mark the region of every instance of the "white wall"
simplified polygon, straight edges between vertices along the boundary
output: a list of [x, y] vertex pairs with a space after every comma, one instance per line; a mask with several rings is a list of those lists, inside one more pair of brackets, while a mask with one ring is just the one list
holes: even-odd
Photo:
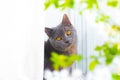
[[40, 6], [43, 4], [42, 0], [0, 0], [0, 80], [42, 80], [42, 78], [43, 70], [42, 72], [43, 66], [43, 42], [44, 42], [42, 37], [41, 39], [41, 37], [44, 32], [43, 27], [44, 25], [40, 26], [43, 21], [42, 19], [44, 19], [39, 15], [43, 15], [41, 13], [43, 7]]

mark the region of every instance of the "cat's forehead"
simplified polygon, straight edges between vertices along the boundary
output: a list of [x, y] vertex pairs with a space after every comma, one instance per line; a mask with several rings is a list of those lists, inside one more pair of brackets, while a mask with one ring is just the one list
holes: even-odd
[[61, 27], [58, 27], [54, 28], [54, 30], [55, 33], [60, 33], [64, 32], [65, 29]]
[[54, 29], [59, 30], [68, 30], [72, 29], [72, 26], [68, 25], [63, 25], [61, 24], [59, 25]]

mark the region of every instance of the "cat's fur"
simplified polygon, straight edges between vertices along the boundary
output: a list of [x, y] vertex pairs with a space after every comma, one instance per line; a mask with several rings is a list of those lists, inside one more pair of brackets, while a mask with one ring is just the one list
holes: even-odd
[[[50, 61], [51, 53], [51, 52], [55, 52], [59, 54], [61, 54], [68, 55], [68, 56], [73, 53], [77, 53], [77, 49], [76, 47], [77, 41], [77, 37], [75, 28], [74, 28], [66, 14], [64, 14], [62, 21], [57, 27], [51, 28], [45, 28], [45, 31], [49, 38], [45, 43], [44, 48], [45, 48], [44, 52], [45, 50], [44, 59], [44, 69], [47, 69], [54, 70], [52, 66], [52, 62]], [[67, 36], [65, 33], [66, 30], [70, 30], [71, 31], [71, 35]], [[58, 36], [62, 37], [62, 40], [61, 41], [57, 41], [56, 38]]]

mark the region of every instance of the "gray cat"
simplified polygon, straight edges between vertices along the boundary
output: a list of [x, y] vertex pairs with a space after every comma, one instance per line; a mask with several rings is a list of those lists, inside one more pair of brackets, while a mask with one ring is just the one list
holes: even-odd
[[77, 41], [77, 37], [75, 28], [74, 28], [66, 14], [64, 14], [62, 21], [59, 25], [53, 28], [45, 28], [45, 33], [48, 35], [49, 39], [45, 42], [44, 49], [45, 49], [44, 52], [45, 50], [44, 59], [44, 69], [47, 69], [54, 70], [52, 66], [52, 62], [50, 61], [51, 53], [51, 52], [55, 52], [59, 54], [63, 54], [68, 56], [73, 53], [77, 53], [77, 49], [76, 47]]

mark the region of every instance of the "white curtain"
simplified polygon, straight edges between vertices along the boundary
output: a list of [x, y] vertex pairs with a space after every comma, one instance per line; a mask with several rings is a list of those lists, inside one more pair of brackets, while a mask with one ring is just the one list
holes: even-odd
[[43, 58], [44, 48], [43, 50], [44, 37], [40, 37], [44, 35], [44, 21], [42, 7], [43, 9], [43, 0], [0, 0], [0, 80], [42, 80], [43, 72]]

